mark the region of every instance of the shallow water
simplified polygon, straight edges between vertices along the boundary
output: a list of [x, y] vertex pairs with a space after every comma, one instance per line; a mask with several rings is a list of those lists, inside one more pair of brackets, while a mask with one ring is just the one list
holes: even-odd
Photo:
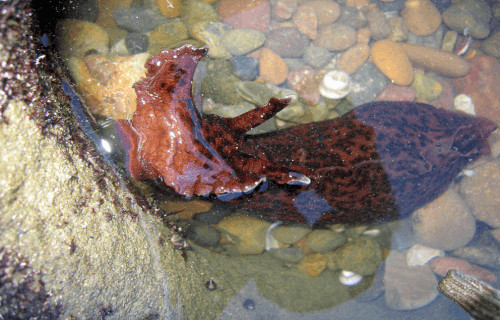
[[[440, 108], [455, 110], [464, 105], [453, 102], [458, 93], [447, 72], [420, 69], [414, 60], [406, 75], [394, 74], [387, 70], [395, 67], [375, 65], [374, 57], [385, 53], [373, 53], [373, 45], [382, 38], [446, 49], [451, 45], [442, 38], [457, 37], [452, 52], [468, 38], [461, 32], [454, 32], [443, 21], [427, 36], [417, 36], [404, 28], [390, 26], [388, 21], [396, 23], [404, 5], [389, 8], [391, 2], [321, 1], [257, 1], [251, 9], [241, 4], [245, 1], [216, 1], [190, 1], [164, 6], [158, 1], [135, 6], [130, 16], [124, 4], [108, 3], [116, 8], [82, 16], [85, 26], [78, 28], [78, 21], [63, 22], [58, 35], [62, 55], [83, 101], [100, 127], [88, 131], [101, 152], [126, 177], [126, 161], [120, 138], [112, 124], [117, 119], [131, 119], [136, 105], [132, 85], [144, 76], [143, 64], [148, 58], [164, 49], [173, 49], [184, 44], [205, 45], [209, 48], [208, 56], [197, 66], [193, 84], [194, 104], [201, 113], [233, 117], [266, 103], [269, 98], [293, 95], [297, 98], [275, 117], [255, 129], [250, 133], [264, 133], [308, 123], [338, 118], [359, 105], [379, 98], [425, 102]], [[422, 257], [428, 254], [424, 246], [442, 250], [429, 254], [457, 258], [475, 265], [470, 269], [496, 285], [500, 267], [496, 219], [500, 206], [496, 201], [475, 201], [470, 191], [479, 189], [491, 200], [499, 189], [497, 135], [490, 139], [493, 155], [483, 157], [454, 180], [443, 196], [402, 221], [322, 225], [321, 229], [301, 224], [274, 225], [258, 212], [242, 211], [229, 204], [201, 198], [189, 201], [161, 185], [140, 181], [133, 182], [162, 209], [165, 222], [176, 226], [189, 245], [188, 258], [190, 262], [208, 266], [212, 273], [206, 276], [217, 283], [217, 289], [208, 293], [227, 297], [220, 319], [361, 319], [372, 318], [425, 319], [469, 319], [468, 314], [438, 292], [436, 286], [441, 277], [425, 258], [420, 266], [408, 267], [415, 249]], [[483, 39], [475, 39], [459, 61], [468, 65], [475, 57], [486, 56]], [[498, 123], [497, 110], [488, 110], [477, 101], [475, 112]], [[363, 279], [349, 286], [341, 271], [356, 271]], [[329, 72], [341, 68], [350, 74], [343, 73], [332, 83]], [[372, 61], [366, 55], [356, 66], [348, 63], [371, 51]], [[375, 19], [382, 30], [387, 23], [390, 32], [380, 36]], [[494, 77], [500, 77], [497, 59], [497, 66], [491, 68]], [[406, 36], [398, 39], [396, 32], [403, 32]], [[404, 84], [407, 74], [414, 80]], [[391, 61], [393, 52], [385, 52]], [[447, 215], [440, 220], [433, 215]], [[418, 31], [418, 26], [406, 27]], [[348, 51], [355, 47], [360, 51]]]

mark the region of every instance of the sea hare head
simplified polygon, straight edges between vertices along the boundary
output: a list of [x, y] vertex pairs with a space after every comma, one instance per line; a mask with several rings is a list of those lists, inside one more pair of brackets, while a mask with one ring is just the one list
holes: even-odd
[[[207, 47], [196, 48], [190, 45], [186, 45], [176, 49], [163, 51], [151, 58], [145, 65], [147, 72], [146, 77], [134, 84], [138, 96], [141, 96], [141, 93], [147, 91], [159, 93], [162, 100], [166, 101], [191, 99], [191, 82], [196, 67], [198, 63], [205, 55], [208, 51]], [[170, 76], [165, 77], [166, 73]]]

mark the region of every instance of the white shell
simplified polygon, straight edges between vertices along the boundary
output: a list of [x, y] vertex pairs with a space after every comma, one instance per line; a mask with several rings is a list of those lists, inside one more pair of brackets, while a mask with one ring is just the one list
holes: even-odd
[[363, 276], [356, 274], [353, 272], [345, 270], [343, 270], [339, 276], [339, 280], [343, 285], [348, 286], [354, 286], [358, 284], [362, 281], [363, 277]]
[[265, 239], [266, 241], [265, 250], [268, 251], [272, 249], [278, 249], [279, 247], [279, 243], [274, 237], [272, 234], [273, 229], [282, 224], [282, 223], [283, 222], [279, 221], [272, 224], [271, 224], [266, 233], [266, 237]]
[[408, 250], [406, 257], [406, 261], [408, 266], [420, 266], [425, 264], [434, 258], [444, 256], [444, 251], [428, 247], [418, 244], [416, 244]]
[[363, 232], [363, 234], [368, 236], [372, 236], [374, 237], [379, 235], [380, 233], [380, 229], [369, 229], [371, 230], [367, 230]]
[[476, 115], [475, 108], [472, 99], [468, 96], [464, 94], [460, 94], [455, 97], [454, 101], [454, 105], [455, 109], [472, 115]]
[[342, 71], [337, 70], [333, 70], [326, 73], [319, 88], [320, 94], [325, 97], [331, 99], [339, 99], [344, 97], [351, 92], [351, 83], [350, 76], [346, 73]]

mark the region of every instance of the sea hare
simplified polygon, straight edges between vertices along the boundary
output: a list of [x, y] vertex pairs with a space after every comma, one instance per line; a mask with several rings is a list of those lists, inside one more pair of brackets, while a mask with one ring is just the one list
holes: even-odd
[[204, 196], [217, 197], [230, 203], [276, 220], [314, 224], [337, 223], [354, 223], [402, 218], [442, 193], [465, 166], [490, 150], [486, 139], [496, 126], [493, 122], [461, 113], [455, 113], [419, 103], [399, 102], [374, 102], [362, 105], [338, 119], [318, 122], [260, 135], [245, 135], [247, 131], [270, 118], [289, 104], [290, 99], [270, 99], [269, 103], [232, 119], [211, 115], [200, 116], [191, 99], [191, 80], [197, 63], [206, 54], [207, 49], [184, 46], [178, 49], [161, 52], [146, 63], [147, 75], [134, 85], [138, 98], [137, 109], [131, 121], [117, 120], [117, 129], [127, 155], [127, 166], [132, 177], [141, 180], [156, 180], [168, 189], [185, 196]]

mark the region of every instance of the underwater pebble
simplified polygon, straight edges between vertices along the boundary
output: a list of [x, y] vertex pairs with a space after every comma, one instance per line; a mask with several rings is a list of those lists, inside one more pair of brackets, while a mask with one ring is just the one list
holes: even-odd
[[135, 111], [137, 96], [135, 91], [131, 86], [146, 75], [144, 65], [149, 56], [146, 52], [132, 56], [122, 57], [118, 56], [109, 58], [99, 55], [90, 55], [82, 59], [73, 58], [69, 63], [69, 68], [75, 80], [77, 88], [84, 100], [87, 101], [89, 108], [92, 113], [117, 119], [130, 119]]
[[408, 101], [413, 102], [416, 98], [416, 92], [412, 88], [408, 87], [400, 86], [393, 84], [389, 84], [377, 97], [375, 100], [378, 101]]
[[213, 6], [205, 1], [198, 1], [183, 1], [181, 9], [181, 20], [185, 23], [187, 28], [191, 31], [191, 27], [196, 24], [203, 22], [217, 22], [221, 19], [213, 7]]
[[56, 27], [56, 33], [58, 40], [58, 49], [63, 58], [74, 57], [84, 57], [87, 53], [92, 52], [103, 55], [108, 52], [109, 41], [108, 32], [96, 24], [86, 21], [69, 19], [59, 21]]
[[393, 17], [388, 20], [388, 22], [392, 31], [388, 38], [390, 40], [397, 42], [403, 42], [407, 40], [409, 35], [405, 24], [402, 18], [400, 17]]
[[335, 23], [321, 27], [317, 38], [314, 42], [315, 45], [325, 48], [332, 51], [344, 50], [349, 48], [356, 43], [356, 33], [354, 29], [346, 25]]
[[454, 54], [441, 50], [423, 46], [405, 43], [399, 44], [413, 64], [426, 70], [433, 71], [441, 75], [454, 78], [466, 75], [470, 71], [470, 66], [468, 61]]
[[315, 68], [320, 68], [324, 66], [329, 63], [332, 58], [332, 54], [325, 48], [320, 47], [316, 46], [309, 46], [306, 50], [303, 57], [304, 62], [309, 65]]
[[458, 270], [476, 277], [479, 279], [486, 281], [490, 283], [495, 283], [497, 279], [496, 275], [490, 271], [479, 266], [470, 263], [462, 259], [451, 257], [440, 257], [433, 259], [430, 263], [431, 267], [435, 273], [441, 276], [445, 276], [449, 270]]
[[216, 102], [228, 105], [239, 103], [243, 100], [238, 94], [235, 85], [239, 80], [233, 73], [233, 64], [227, 60], [216, 59], [207, 61], [207, 76], [201, 81], [201, 91], [206, 97], [210, 97]]
[[245, 29], [251, 29], [259, 31], [266, 31], [269, 27], [271, 13], [271, 9], [268, 1], [264, 0], [247, 1], [243, 0], [220, 0], [218, 7], [219, 14], [224, 21], [236, 28]]
[[225, 34], [232, 30], [232, 28], [226, 24], [219, 22], [206, 21], [204, 22], [200, 22], [193, 25], [189, 33], [195, 38], [205, 43], [209, 47], [208, 56], [217, 59], [227, 59], [231, 58], [231, 54], [226, 49], [223, 42], [223, 38]]
[[134, 32], [143, 33], [148, 32], [153, 30], [162, 24], [168, 21], [166, 17], [162, 16], [159, 12], [149, 9], [141, 7], [135, 7], [131, 8], [121, 8], [114, 10], [113, 15], [114, 20], [117, 26], [130, 32]]
[[169, 1], [161, 0], [155, 0], [156, 7], [157, 7], [160, 13], [164, 16], [168, 18], [172, 18], [177, 17], [180, 15], [182, 5], [181, 0], [167, 0]]
[[382, 0], [375, 0], [371, 2], [373, 2], [376, 4], [379, 9], [385, 12], [398, 12], [402, 10], [404, 8], [405, 4], [405, 0], [384, 1]]
[[300, 5], [296, 11], [293, 16], [293, 21], [296, 28], [310, 39], [314, 39], [317, 37], [318, 29], [318, 20], [315, 12], [313, 8], [306, 6]]
[[273, 18], [274, 18], [279, 21], [286, 20], [290, 19], [297, 8], [298, 4], [297, 1], [293, 0], [278, 0], [274, 6], [273, 11]]
[[439, 295], [437, 290], [438, 282], [432, 270], [429, 265], [409, 267], [406, 262], [406, 256], [403, 252], [391, 251], [385, 262], [385, 272], [384, 276], [385, 292], [385, 301], [387, 306], [392, 309], [401, 310], [410, 310], [419, 308], [429, 304]]
[[333, 70], [326, 73], [323, 78], [319, 90], [320, 94], [325, 97], [331, 99], [340, 99], [344, 97], [350, 93], [352, 87], [351, 80], [348, 74], [342, 71], [337, 70]]
[[318, 90], [318, 86], [317, 82], [315, 78], [315, 70], [308, 66], [300, 68], [290, 72], [287, 79], [289, 86], [298, 92], [300, 98], [306, 103], [310, 105], [315, 105], [319, 103], [320, 97]]
[[337, 62], [337, 68], [341, 71], [343, 71], [349, 74], [352, 74], [358, 70], [367, 60], [370, 54], [370, 49], [368, 45], [363, 43], [359, 43], [354, 46], [343, 52]]
[[389, 80], [377, 68], [372, 62], [365, 62], [355, 73], [350, 76], [353, 83], [352, 92], [348, 96], [348, 98], [353, 105], [357, 106], [374, 100], [377, 95], [388, 86]]
[[444, 27], [440, 26], [435, 32], [430, 35], [426, 36], [419, 36], [409, 32], [408, 35], [407, 43], [412, 44], [419, 45], [436, 49], [440, 49], [442, 44], [442, 41], [444, 33]]
[[401, 12], [401, 15], [409, 31], [418, 36], [426, 36], [431, 34], [436, 31], [441, 24], [441, 14], [430, 0], [407, 0], [404, 8]]
[[[366, 15], [367, 14], [363, 11], [357, 10], [356, 8], [348, 7], [347, 6], [342, 9], [342, 12], [340, 18], [335, 22], [345, 25], [347, 25], [356, 30], [364, 27], [368, 25], [368, 21]], [[369, 30], [368, 27], [367, 30]]]
[[428, 103], [437, 108], [442, 108], [448, 110], [453, 110], [453, 101], [455, 96], [454, 87], [452, 82], [449, 78], [436, 75], [433, 75], [433, 78], [438, 81], [442, 89], [441, 93], [438, 98], [431, 101]]
[[411, 84], [411, 88], [416, 92], [416, 96], [418, 101], [430, 101], [438, 98], [442, 91], [442, 87], [440, 83], [436, 80], [430, 76], [426, 75], [423, 70], [416, 69], [414, 73], [414, 78]]
[[410, 248], [407, 252], [406, 257], [407, 265], [411, 267], [414, 266], [419, 266], [424, 265], [434, 258], [444, 256], [445, 254], [443, 250], [432, 248], [418, 244], [416, 244]]
[[213, 227], [209, 225], [197, 223], [189, 228], [188, 233], [188, 238], [192, 240], [197, 244], [204, 247], [216, 247], [218, 244], [220, 239], [220, 235], [218, 231]]
[[355, 239], [351, 242], [348, 242], [343, 246], [328, 254], [328, 260], [331, 260], [330, 264], [334, 265], [341, 270], [348, 270], [361, 275], [371, 275], [375, 273], [383, 261], [383, 257], [382, 250], [377, 242], [377, 240], [367, 236], [362, 236]]
[[475, 218], [486, 223], [492, 227], [496, 228], [500, 228], [500, 197], [497, 196], [500, 194], [500, 164], [497, 160], [493, 162], [489, 162], [483, 165], [474, 169], [474, 175], [470, 177], [469, 176], [462, 178], [459, 184], [459, 192], [471, 208]]
[[277, 227], [274, 231], [274, 236], [277, 241], [286, 245], [290, 245], [294, 244], [305, 237], [305, 236], [311, 232], [311, 229], [300, 226], [282, 226]]
[[374, 8], [370, 8], [367, 14], [367, 18], [372, 39], [377, 40], [381, 40], [386, 38], [392, 33], [392, 29], [383, 12], [376, 7], [372, 7]]
[[379, 70], [396, 84], [398, 85], [405, 86], [409, 85], [413, 79], [413, 68], [405, 52], [398, 43], [388, 40], [381, 40], [374, 43], [371, 49], [371, 54], [372, 60]]
[[286, 81], [288, 74], [288, 67], [284, 61], [276, 53], [271, 50], [267, 48], [262, 48], [259, 63], [259, 73], [261, 79], [272, 84], [278, 85]]
[[265, 37], [264, 33], [256, 30], [248, 29], [235, 29], [225, 34], [223, 38], [223, 42], [226, 49], [233, 55], [240, 56], [250, 52], [256, 49], [262, 45], [265, 41]]
[[442, 42], [441, 49], [444, 51], [449, 52], [453, 52], [455, 48], [455, 44], [457, 43], [458, 33], [455, 31], [449, 30], [445, 32]]
[[253, 217], [245, 216], [230, 216], [225, 218], [215, 226], [223, 235], [227, 235], [229, 241], [234, 243], [236, 247], [241, 254], [258, 254], [263, 252], [265, 248], [266, 234], [271, 223]]
[[258, 77], [259, 73], [259, 60], [255, 58], [246, 56], [234, 56], [230, 60], [234, 67], [234, 74], [243, 80], [254, 80]]
[[346, 239], [343, 234], [327, 230], [315, 230], [307, 236], [307, 244], [308, 248], [315, 252], [324, 253], [331, 251], [339, 247], [345, 243]]
[[303, 250], [299, 248], [289, 247], [290, 248], [286, 248], [274, 249], [270, 251], [274, 258], [275, 258], [284, 262], [289, 263], [299, 263], [304, 257], [305, 256]]
[[317, 276], [321, 274], [325, 270], [327, 262], [327, 258], [321, 253], [317, 253], [315, 254], [307, 255], [299, 262], [298, 267], [299, 270], [311, 276]]
[[498, 249], [492, 246], [479, 246], [471, 245], [466, 247], [455, 250], [450, 254], [455, 257], [461, 258], [469, 262], [477, 264], [491, 268], [495, 270], [500, 269], [500, 253]]
[[482, 43], [482, 48], [485, 52], [487, 54], [494, 57], [499, 58], [500, 58], [500, 31], [496, 31]]
[[168, 22], [163, 24], [150, 33], [149, 40], [149, 47], [148, 51], [152, 54], [156, 54], [163, 50], [170, 49], [176, 46], [179, 42], [188, 38], [187, 30], [184, 25], [180, 21], [176, 20], [171, 20]]
[[480, 39], [486, 38], [490, 32], [489, 22], [492, 15], [491, 9], [486, 2], [473, 0], [462, 0], [455, 3], [443, 12], [442, 17], [444, 22], [449, 28], [458, 32], [458, 33], [462, 33], [465, 28], [469, 28], [469, 33], [473, 38]]
[[412, 222], [414, 233], [414, 237], [417, 243], [430, 247], [443, 250], [453, 250], [465, 246], [474, 236], [476, 229], [475, 219], [465, 201], [459, 196], [457, 192], [450, 188], [438, 198], [417, 210], [412, 215]]
[[341, 13], [341, 9], [340, 5], [336, 2], [331, 0], [312, 0], [314, 1], [309, 1], [302, 4], [301, 7], [305, 7], [312, 8], [316, 14], [318, 26], [330, 24], [336, 21], [339, 17]]
[[455, 97], [454, 102], [454, 106], [456, 110], [464, 112], [471, 115], [476, 115], [475, 108], [472, 99], [468, 96], [464, 94], [460, 94]]
[[340, 273], [339, 277], [339, 281], [344, 285], [349, 286], [354, 286], [358, 284], [363, 280], [363, 276], [354, 273], [350, 271], [346, 271], [344, 270]]
[[299, 58], [303, 56], [307, 47], [309, 46], [309, 42], [308, 38], [295, 28], [286, 27], [273, 30], [267, 35], [265, 46], [266, 48], [270, 49], [282, 58]]
[[130, 55], [146, 52], [148, 51], [149, 41], [149, 39], [147, 35], [139, 33], [128, 33], [126, 37], [125, 38], [125, 44], [128, 51]]

